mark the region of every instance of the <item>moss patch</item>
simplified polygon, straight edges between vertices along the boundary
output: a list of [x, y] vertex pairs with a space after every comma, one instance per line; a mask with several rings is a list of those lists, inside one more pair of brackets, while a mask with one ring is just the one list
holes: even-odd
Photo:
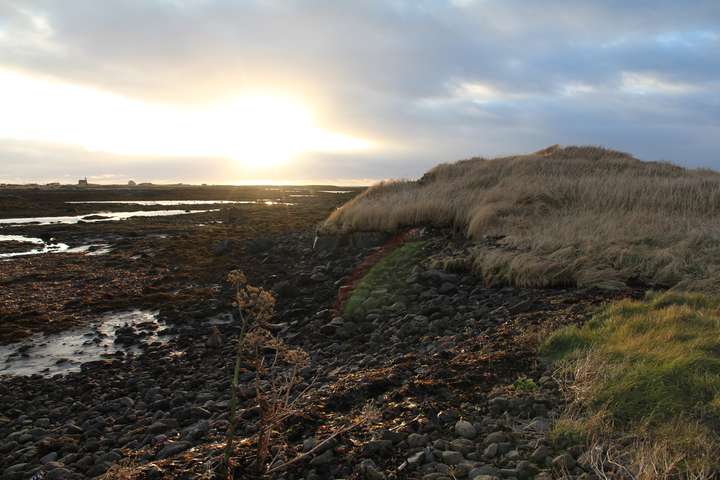
[[[555, 332], [541, 347], [541, 352], [546, 358], [556, 361], [565, 373], [574, 378], [575, 404], [583, 413], [585, 421], [574, 424], [575, 431], [583, 424], [587, 434], [597, 434], [600, 428], [615, 434], [628, 434], [659, 442], [684, 459], [677, 465], [692, 466], [699, 447], [692, 442], [688, 447], [687, 438], [702, 438], [704, 452], [709, 447], [715, 449], [720, 446], [713, 431], [720, 419], [720, 299], [700, 294], [669, 292], [661, 294], [649, 294], [644, 301], [624, 300], [606, 307], [583, 327], [568, 327]], [[698, 428], [704, 433], [698, 437]], [[703, 459], [703, 468], [708, 467]]]
[[358, 284], [343, 307], [343, 315], [349, 318], [358, 318], [377, 308], [389, 306], [403, 298], [402, 292], [407, 288], [407, 279], [413, 267], [417, 264], [421, 257], [423, 248], [426, 242], [422, 241], [409, 242], [392, 252], [371, 268]]

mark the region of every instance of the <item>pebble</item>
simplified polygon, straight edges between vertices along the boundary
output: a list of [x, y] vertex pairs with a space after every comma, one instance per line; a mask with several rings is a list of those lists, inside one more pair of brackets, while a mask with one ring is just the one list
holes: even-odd
[[499, 443], [508, 442], [508, 435], [504, 432], [500, 431], [496, 431], [487, 435], [484, 440], [485, 445], [486, 444]]
[[473, 439], [477, 434], [475, 427], [469, 422], [465, 420], [458, 420], [455, 425], [455, 433], [459, 436], [463, 437], [467, 439]]
[[191, 443], [184, 441], [178, 441], [165, 445], [159, 452], [157, 456], [160, 459], [164, 459], [173, 456], [186, 450], [191, 447]]
[[459, 452], [447, 450], [441, 453], [443, 463], [450, 465], [456, 465], [462, 462], [464, 459], [463, 455]]

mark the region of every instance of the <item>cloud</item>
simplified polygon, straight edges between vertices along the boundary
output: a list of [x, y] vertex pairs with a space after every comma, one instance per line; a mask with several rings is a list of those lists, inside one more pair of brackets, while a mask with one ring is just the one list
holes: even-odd
[[[522, 152], [555, 143], [599, 143], [626, 150], [648, 159], [665, 159], [685, 164], [720, 167], [718, 125], [720, 117], [720, 4], [714, 0], [693, 2], [693, 7], [669, 0], [632, 2], [610, 1], [578, 2], [563, 0], [543, 2], [472, 0], [370, 0], [361, 2], [253, 0], [128, 0], [121, 2], [26, 0], [0, 2], [0, 67], [55, 81], [69, 82], [138, 101], [181, 108], [199, 108], [233, 98], [238, 92], [259, 88], [296, 95], [315, 108], [320, 125], [380, 141], [384, 148], [371, 154], [301, 155], [281, 173], [308, 177], [308, 171], [326, 178], [416, 176], [437, 162], [473, 156]], [[124, 172], [157, 172], [151, 164], [174, 165], [166, 160], [118, 160], [132, 166]], [[56, 162], [74, 164], [84, 157], [76, 151], [57, 150]], [[192, 180], [192, 169], [178, 159], [176, 179]], [[217, 177], [222, 180], [231, 167], [219, 161]], [[29, 178], [17, 165], [9, 177]]]

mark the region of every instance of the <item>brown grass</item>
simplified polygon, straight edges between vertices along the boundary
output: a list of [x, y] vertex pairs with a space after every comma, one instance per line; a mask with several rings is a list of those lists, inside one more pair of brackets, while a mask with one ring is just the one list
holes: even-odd
[[718, 263], [720, 256], [720, 173], [707, 170], [690, 170], [666, 163], [640, 161], [627, 154], [598, 147], [553, 147], [528, 155], [491, 159], [475, 158], [435, 167], [417, 181], [390, 181], [374, 186], [333, 213], [321, 226], [320, 233], [334, 233], [354, 231], [397, 231], [408, 227], [426, 225], [456, 228], [474, 240], [489, 236], [503, 236], [497, 248], [477, 248], [472, 256], [472, 267], [490, 283], [530, 286], [583, 285], [615, 288], [633, 279], [653, 285], [712, 291], [720, 286]]

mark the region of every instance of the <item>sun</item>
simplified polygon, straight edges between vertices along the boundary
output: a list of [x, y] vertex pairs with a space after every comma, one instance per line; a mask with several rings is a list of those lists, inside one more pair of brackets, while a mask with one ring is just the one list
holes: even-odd
[[364, 148], [366, 143], [348, 136], [331, 134], [316, 126], [311, 109], [296, 100], [287, 96], [264, 94], [247, 94], [224, 103], [209, 111], [207, 128], [201, 133], [207, 143], [212, 144], [219, 154], [235, 159], [247, 166], [264, 167], [272, 167], [286, 162], [299, 154], [310, 151], [343, 151]]
[[204, 133], [209, 137], [215, 137], [214, 142], [221, 154], [236, 159], [246, 165], [267, 167], [281, 164], [300, 154], [307, 152], [348, 152], [364, 150], [371, 148], [372, 142], [356, 137], [321, 128], [316, 123], [311, 109], [297, 100], [288, 96], [265, 94], [251, 94], [238, 97], [210, 111], [210, 129]]

